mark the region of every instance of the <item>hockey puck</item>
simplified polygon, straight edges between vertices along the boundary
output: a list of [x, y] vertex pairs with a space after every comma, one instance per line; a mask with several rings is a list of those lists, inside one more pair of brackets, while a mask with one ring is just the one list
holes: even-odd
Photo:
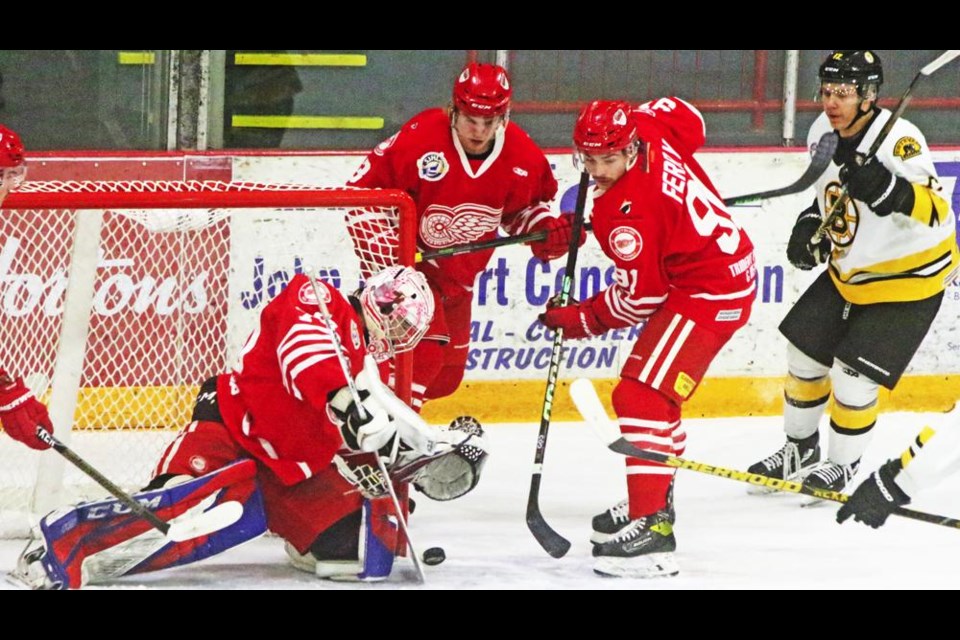
[[432, 566], [438, 565], [445, 561], [446, 557], [445, 552], [441, 547], [432, 547], [424, 551], [422, 555], [422, 559], [425, 564]]

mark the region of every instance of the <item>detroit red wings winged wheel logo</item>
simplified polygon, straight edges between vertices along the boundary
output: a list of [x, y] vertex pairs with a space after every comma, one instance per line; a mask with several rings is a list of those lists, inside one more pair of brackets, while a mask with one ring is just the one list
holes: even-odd
[[474, 203], [465, 203], [452, 208], [441, 205], [431, 205], [425, 210], [420, 223], [420, 236], [424, 243], [431, 248], [439, 248], [472, 242], [497, 229], [501, 221], [502, 208], [494, 208]]
[[612, 230], [609, 237], [609, 244], [615, 254], [622, 259], [626, 261], [632, 260], [641, 253], [643, 246], [642, 238], [639, 232], [634, 228], [627, 226], [621, 226]]

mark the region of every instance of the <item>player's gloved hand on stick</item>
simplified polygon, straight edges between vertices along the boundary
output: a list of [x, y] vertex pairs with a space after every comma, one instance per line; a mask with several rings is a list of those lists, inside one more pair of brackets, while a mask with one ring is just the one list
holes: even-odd
[[565, 338], [580, 339], [604, 334], [608, 329], [597, 317], [592, 308], [590, 301], [580, 302], [571, 299], [569, 304], [565, 306], [558, 306], [558, 296], [549, 300], [545, 311], [539, 315], [540, 321], [547, 327], [554, 330], [563, 329]]
[[[572, 236], [573, 216], [569, 214], [562, 214], [557, 217], [548, 219], [535, 227], [533, 231], [547, 231], [547, 236], [543, 241], [529, 243], [529, 245], [534, 256], [545, 262], [564, 256], [569, 249]], [[582, 246], [586, 240], [586, 228], [581, 230], [578, 246]]]
[[809, 270], [814, 268], [826, 261], [830, 254], [831, 248], [831, 243], [826, 234], [816, 245], [810, 242], [823, 220], [817, 210], [809, 209], [801, 213], [794, 225], [787, 247], [787, 256], [790, 263], [795, 267], [802, 270]]
[[36, 434], [37, 425], [41, 426], [50, 433], [54, 431], [46, 406], [39, 402], [34, 395], [25, 385], [22, 378], [11, 378], [4, 369], [0, 369], [0, 424], [11, 437], [33, 449], [42, 450], [49, 449], [50, 445], [38, 438]]
[[912, 185], [904, 178], [896, 177], [880, 162], [874, 157], [862, 166], [849, 162], [842, 167], [839, 176], [841, 182], [846, 185], [848, 194], [854, 199], [867, 203], [878, 216], [885, 216], [897, 211], [908, 214], [912, 211], [914, 203], [914, 194]]
[[[392, 416], [371, 396], [370, 392], [364, 389], [357, 389], [362, 403], [357, 405], [349, 386], [345, 386], [333, 393], [327, 405], [341, 423], [340, 430], [346, 446], [353, 451], [376, 452], [392, 461], [396, 455], [397, 433], [397, 425]], [[359, 410], [363, 406], [363, 413]]]
[[901, 460], [892, 458], [864, 480], [838, 511], [836, 518], [838, 523], [842, 523], [852, 516], [855, 520], [876, 529], [884, 524], [890, 514], [898, 507], [909, 503], [911, 498], [895, 483], [894, 478], [901, 469]]

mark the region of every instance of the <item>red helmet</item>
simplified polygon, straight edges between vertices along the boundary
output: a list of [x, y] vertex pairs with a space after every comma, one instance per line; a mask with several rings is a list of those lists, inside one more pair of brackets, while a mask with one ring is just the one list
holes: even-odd
[[18, 134], [3, 125], [0, 125], [0, 168], [8, 168], [17, 167], [23, 164], [24, 147]]
[[575, 125], [573, 136], [574, 145], [579, 152], [589, 154], [608, 153], [625, 149], [636, 143], [638, 139], [636, 122], [633, 117], [631, 105], [625, 101], [595, 100], [586, 106], [579, 115]]
[[453, 105], [458, 112], [475, 117], [505, 116], [508, 112], [512, 91], [508, 75], [504, 68], [493, 64], [470, 63], [464, 68], [454, 85], [453, 92]]

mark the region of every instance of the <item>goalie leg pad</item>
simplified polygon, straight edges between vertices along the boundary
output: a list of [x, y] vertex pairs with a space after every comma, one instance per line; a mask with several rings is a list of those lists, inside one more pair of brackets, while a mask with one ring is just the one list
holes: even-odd
[[307, 552], [301, 554], [288, 541], [285, 547], [291, 562], [295, 568], [332, 580], [373, 582], [387, 579], [391, 573], [398, 544], [398, 524], [389, 498], [365, 499], [360, 509], [346, 516], [318, 536]]
[[40, 521], [40, 531], [45, 550], [40, 560], [50, 581], [60, 588], [78, 588], [88, 583], [101, 582], [127, 574], [151, 571], [192, 563], [215, 555], [266, 532], [266, 520], [261, 493], [255, 480], [256, 466], [252, 460], [243, 460], [198, 478], [170, 487], [134, 494], [135, 498], [164, 521], [173, 522], [178, 518], [187, 518], [229, 501], [239, 502], [243, 508], [240, 518], [223, 529], [178, 542], [172, 541], [142, 518], [132, 514], [126, 506], [114, 499], [85, 503], [53, 511]]

